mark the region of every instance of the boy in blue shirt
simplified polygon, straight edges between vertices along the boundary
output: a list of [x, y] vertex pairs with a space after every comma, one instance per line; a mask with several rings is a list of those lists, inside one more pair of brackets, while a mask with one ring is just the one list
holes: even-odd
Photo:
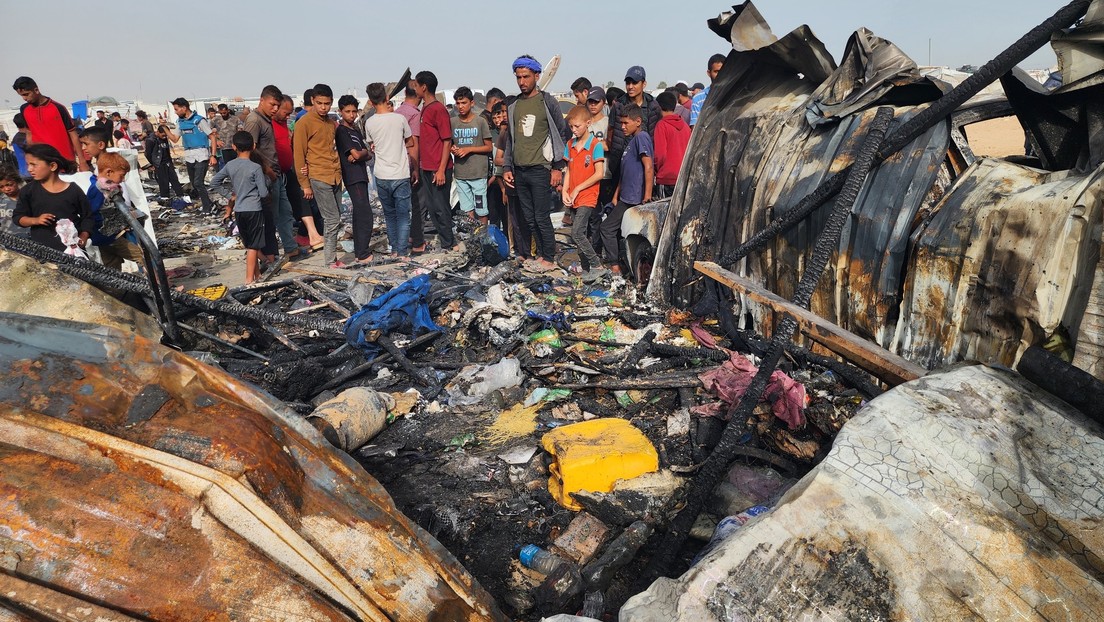
[[614, 209], [607, 215], [600, 228], [606, 262], [611, 262], [610, 271], [620, 275], [623, 258], [620, 253], [619, 240], [623, 215], [628, 208], [651, 201], [654, 182], [653, 157], [653, 148], [651, 136], [642, 130], [644, 119], [643, 110], [634, 103], [621, 108], [619, 120], [625, 136], [630, 139], [621, 157], [620, 177], [613, 198]]
[[[257, 280], [259, 273], [261, 252], [265, 245], [264, 222], [262, 202], [268, 195], [267, 179], [260, 165], [250, 159], [254, 145], [253, 137], [248, 131], [237, 131], [232, 138], [232, 144], [237, 157], [226, 164], [212, 179], [211, 184], [220, 193], [231, 198], [240, 239], [246, 250], [246, 273], [245, 284], [251, 284]], [[233, 194], [227, 193], [223, 185], [227, 180], [231, 183]], [[231, 205], [227, 204], [225, 217], [229, 218]]]

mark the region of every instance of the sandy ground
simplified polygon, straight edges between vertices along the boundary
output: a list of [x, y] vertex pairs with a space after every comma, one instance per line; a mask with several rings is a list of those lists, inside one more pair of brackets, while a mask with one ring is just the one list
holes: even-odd
[[964, 128], [969, 142], [976, 156], [1004, 157], [1011, 155], [1024, 155], [1025, 133], [1015, 116], [1001, 118], [993, 119], [970, 125]]

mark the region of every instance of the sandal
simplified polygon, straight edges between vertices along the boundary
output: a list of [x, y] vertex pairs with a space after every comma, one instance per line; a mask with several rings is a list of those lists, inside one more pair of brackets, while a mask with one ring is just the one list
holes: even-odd
[[331, 269], [345, 269], [350, 267], [348, 265], [338, 260], [331, 263], [327, 266]]

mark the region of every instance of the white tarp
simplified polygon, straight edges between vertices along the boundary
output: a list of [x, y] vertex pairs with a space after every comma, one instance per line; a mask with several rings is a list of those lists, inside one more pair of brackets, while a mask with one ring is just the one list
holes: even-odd
[[678, 579], [661, 579], [625, 604], [620, 613], [621, 622], [737, 620], [1098, 620], [1104, 608], [1104, 437], [1104, 428], [1012, 372], [974, 365], [931, 375], [901, 386], [871, 402], [840, 433], [829, 456], [784, 496], [772, 512], [749, 524]]

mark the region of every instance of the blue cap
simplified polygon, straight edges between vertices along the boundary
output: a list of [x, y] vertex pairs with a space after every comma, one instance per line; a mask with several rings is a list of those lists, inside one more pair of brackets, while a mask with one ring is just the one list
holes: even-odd
[[532, 544], [522, 547], [519, 553], [519, 559], [523, 566], [530, 568], [534, 556], [541, 552], [541, 548]]
[[646, 73], [643, 67], [639, 66], [632, 66], [627, 71], [625, 77], [625, 82], [644, 82], [646, 79]]

